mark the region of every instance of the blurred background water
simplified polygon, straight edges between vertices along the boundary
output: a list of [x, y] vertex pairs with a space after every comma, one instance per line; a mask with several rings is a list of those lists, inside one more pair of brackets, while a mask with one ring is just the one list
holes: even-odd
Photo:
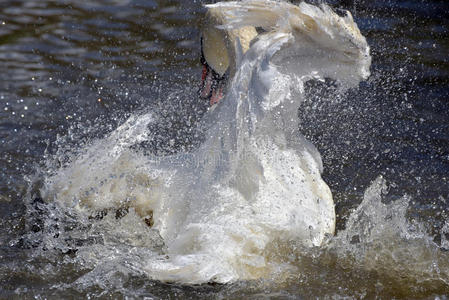
[[[199, 24], [203, 11], [201, 1], [107, 0], [24, 0], [20, 1], [2, 0], [0, 7], [0, 298], [80, 296], [143, 296], [167, 298], [254, 297], [294, 298], [305, 294], [304, 289], [316, 290], [322, 283], [311, 282], [289, 284], [286, 288], [267, 286], [261, 288], [245, 283], [222, 286], [185, 287], [158, 283], [135, 275], [121, 278], [122, 289], [102, 286], [75, 289], [68, 285], [86, 271], [78, 267], [45, 259], [19, 243], [12, 242], [34, 229], [27, 222], [30, 198], [56, 153], [60, 164], [65, 162], [64, 152], [70, 153], [91, 139], [104, 136], [133, 113], [153, 107], [167, 107], [168, 115], [184, 114], [194, 99], [201, 73], [199, 61]], [[333, 7], [350, 10], [372, 49], [372, 76], [357, 89], [341, 94], [333, 83], [310, 82], [306, 88], [306, 99], [299, 112], [300, 129], [319, 149], [325, 165], [323, 177], [332, 190], [336, 205], [338, 230], [343, 230], [350, 214], [362, 201], [364, 191], [375, 178], [382, 174], [391, 188], [382, 200], [388, 202], [406, 195], [411, 199], [407, 212], [407, 219], [423, 224], [431, 239], [445, 251], [443, 229], [449, 213], [449, 4], [445, 1], [367, 1], [325, 1]], [[161, 136], [158, 144], [150, 146], [162, 152], [178, 150], [191, 143], [190, 138], [178, 140], [174, 132], [189, 126], [181, 122], [175, 126], [160, 126]], [[448, 294], [447, 285], [426, 288], [420, 290], [420, 298]], [[355, 291], [347, 290], [342, 294], [355, 297], [377, 294], [359, 294]], [[407, 293], [388, 294], [388, 288], [381, 296], [407, 297]]]

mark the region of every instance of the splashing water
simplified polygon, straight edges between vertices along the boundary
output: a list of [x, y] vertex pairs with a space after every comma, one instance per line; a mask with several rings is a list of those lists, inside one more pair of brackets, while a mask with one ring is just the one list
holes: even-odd
[[[38, 234], [42, 249], [59, 249], [64, 253], [76, 252], [69, 263], [78, 263], [87, 272], [70, 286], [82, 289], [97, 285], [105, 289], [120, 285], [122, 276], [144, 275], [154, 279], [187, 283], [224, 282], [275, 276], [277, 282], [285, 280], [287, 286], [297, 279], [307, 283], [318, 279], [314, 269], [337, 265], [337, 270], [358, 272], [360, 282], [365, 275], [379, 278], [377, 287], [360, 287], [360, 295], [382, 294], [389, 277], [402, 283], [394, 293], [399, 296], [407, 295], [405, 288], [417, 293], [430, 289], [443, 294], [448, 285], [447, 256], [426, 234], [419, 224], [410, 224], [405, 218], [409, 200], [405, 197], [388, 205], [381, 202], [385, 184], [379, 177], [366, 192], [362, 204], [352, 213], [345, 230], [329, 240], [322, 250], [316, 248], [333, 228], [334, 219], [329, 189], [320, 177], [321, 160], [315, 148], [297, 133], [294, 122], [303, 84], [306, 80], [334, 75], [331, 62], [314, 63], [316, 68], [300, 75], [282, 63], [290, 53], [299, 51], [293, 47], [282, 52], [283, 46], [291, 41], [292, 36], [274, 32], [260, 37], [242, 59], [226, 99], [203, 119], [205, 142], [192, 152], [163, 157], [150, 155], [138, 147], [140, 143], [152, 140], [155, 133], [148, 130], [148, 126], [159, 121], [155, 112], [134, 115], [105, 138], [94, 141], [72, 158], [68, 166], [55, 170], [53, 175], [46, 178], [41, 193], [47, 204], [40, 203], [36, 205], [49, 216], [44, 218], [44, 231]], [[342, 75], [342, 82], [354, 86], [361, 78]], [[305, 291], [304, 295], [326, 294], [327, 291]], [[344, 288], [358, 290], [356, 280]], [[303, 212], [306, 207], [318, 207], [308, 215]], [[335, 279], [332, 275], [324, 274], [325, 280]], [[340, 288], [330, 284], [328, 288], [334, 291]], [[279, 68], [274, 67], [270, 60], [280, 64]], [[305, 204], [298, 203], [298, 199], [304, 199]], [[62, 285], [55, 288], [68, 288]]]
[[[431, 291], [436, 295], [445, 295], [448, 289], [449, 277], [448, 253], [440, 248], [427, 233], [421, 224], [408, 221], [406, 214], [410, 199], [404, 197], [388, 204], [383, 203], [388, 190], [387, 184], [382, 177], [378, 177], [365, 192], [362, 203], [351, 213], [345, 229], [338, 233], [325, 248], [299, 257], [297, 261], [300, 271], [299, 279], [309, 287], [314, 286], [313, 282], [318, 279], [326, 283], [326, 288], [322, 290], [304, 290], [304, 295], [321, 295], [350, 294], [369, 298], [377, 296], [393, 297], [423, 297]], [[317, 269], [327, 269], [333, 271], [317, 273]], [[372, 284], [364, 284], [368, 279]], [[320, 279], [315, 275], [320, 273]]]
[[[329, 189], [320, 177], [321, 161], [318, 153], [311, 145], [298, 135], [294, 115], [299, 105], [299, 96], [289, 82], [296, 82], [300, 90], [305, 80], [331, 74], [336, 75], [335, 69], [341, 69], [338, 79], [355, 84], [366, 75], [368, 46], [350, 17], [340, 18], [325, 6], [321, 8], [302, 4], [302, 12], [311, 16], [305, 19], [317, 28], [311, 32], [309, 27], [287, 30], [291, 24], [277, 24], [277, 28], [259, 37], [245, 56], [238, 57], [238, 69], [225, 100], [204, 119], [206, 124], [214, 123], [205, 133], [207, 140], [194, 152], [162, 157], [146, 156], [129, 147], [152, 138], [147, 129], [153, 118], [150, 114], [132, 117], [107, 138], [96, 142], [70, 164], [48, 179], [41, 193], [45, 199], [50, 199], [81, 211], [134, 210], [149, 225], [160, 234], [165, 244], [165, 255], [148, 260], [143, 267], [151, 278], [167, 281], [178, 281], [186, 283], [227, 282], [243, 279], [254, 279], [272, 274], [275, 268], [267, 257], [266, 250], [274, 239], [299, 241], [306, 246], [319, 246], [326, 235], [334, 233], [335, 217], [332, 198]], [[320, 61], [316, 58], [313, 72], [304, 66], [302, 74], [291, 73], [300, 69], [284, 70], [284, 76], [270, 61], [274, 55], [279, 65], [287, 65], [293, 54], [307, 55], [312, 45], [304, 42], [304, 34], [314, 37], [316, 49], [334, 49]], [[296, 6], [267, 1], [255, 1], [253, 5], [262, 5], [268, 14], [275, 7], [274, 15], [280, 19]], [[343, 45], [341, 52], [355, 51], [354, 65], [351, 71], [351, 54], [346, 55], [343, 68], [337, 53], [339, 42]], [[351, 28], [348, 36], [356, 41], [352, 46], [346, 48], [345, 28]], [[238, 18], [240, 5], [252, 6], [253, 2], [234, 3]], [[340, 33], [337, 37], [324, 29]], [[301, 24], [295, 18], [292, 24]], [[229, 21], [234, 27], [237, 21]], [[258, 26], [256, 17], [253, 25]]]

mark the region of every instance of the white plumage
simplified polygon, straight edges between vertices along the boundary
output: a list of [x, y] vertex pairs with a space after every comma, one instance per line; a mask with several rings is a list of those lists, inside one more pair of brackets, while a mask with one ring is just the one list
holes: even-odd
[[[327, 235], [333, 235], [335, 224], [334, 206], [330, 190], [320, 177], [321, 159], [317, 150], [299, 134], [297, 127], [297, 111], [300, 101], [298, 90], [305, 81], [314, 78], [331, 77], [351, 87], [369, 75], [370, 56], [368, 46], [349, 13], [341, 18], [325, 5], [318, 7], [302, 3], [298, 6], [279, 1], [250, 0], [238, 2], [227, 2], [207, 5], [208, 13], [203, 31], [205, 56], [211, 66], [222, 74], [229, 68], [231, 78], [226, 97], [202, 120], [209, 125], [205, 143], [196, 152], [163, 158], [150, 158], [130, 150], [126, 143], [119, 149], [107, 145], [116, 145], [122, 136], [126, 140], [133, 136], [145, 139], [152, 138], [139, 123], [152, 121], [150, 117], [132, 118], [107, 139], [95, 145], [70, 166], [49, 179], [46, 186], [47, 196], [72, 206], [75, 198], [80, 209], [113, 208], [119, 206], [122, 198], [143, 217], [151, 211], [154, 227], [164, 240], [166, 252], [163, 256], [149, 256], [142, 269], [153, 279], [186, 283], [227, 282], [260, 278], [283, 270], [288, 263], [288, 253], [274, 246], [291, 242], [307, 247], [321, 245]], [[262, 27], [266, 32], [257, 35], [255, 27]], [[114, 191], [120, 191], [119, 200]]]

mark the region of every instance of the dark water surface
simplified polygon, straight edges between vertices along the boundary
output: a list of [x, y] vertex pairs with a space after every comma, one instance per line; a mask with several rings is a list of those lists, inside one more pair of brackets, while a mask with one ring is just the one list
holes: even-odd
[[[341, 272], [342, 283], [329, 282], [329, 270], [312, 273], [317, 267], [313, 261], [303, 261], [315, 278], [288, 284], [284, 287], [246, 283], [218, 286], [185, 287], [158, 283], [136, 275], [120, 278], [120, 289], [113, 280], [76, 288], [69, 284], [88, 271], [68, 263], [60, 264], [54, 259], [63, 261], [74, 253], [46, 256], [38, 255], [22, 236], [41, 229], [31, 222], [30, 204], [36, 196], [40, 181], [55, 164], [64, 164], [73, 150], [79, 148], [92, 138], [104, 136], [134, 112], [167, 105], [168, 115], [184, 114], [193, 99], [200, 76], [198, 27], [203, 10], [201, 1], [108, 0], [25, 0], [21, 1], [1, 0], [0, 8], [0, 298], [105, 296], [145, 296], [157, 298], [213, 298], [289, 298], [318, 296], [383, 297], [431, 297], [449, 295], [449, 281], [426, 285], [416, 280], [416, 290], [411, 292], [409, 282], [402, 288], [389, 286], [399, 284], [403, 281], [377, 274], [361, 274], [356, 281], [344, 268], [337, 266], [330, 272]], [[391, 188], [382, 201], [389, 202], [408, 194], [410, 201], [407, 211], [407, 218], [424, 226], [430, 238], [444, 251], [449, 250], [443, 230], [449, 215], [449, 3], [445, 1], [354, 1], [328, 1], [333, 7], [350, 10], [372, 49], [372, 76], [357, 89], [342, 95], [330, 84], [309, 83], [307, 87], [307, 98], [299, 113], [300, 125], [303, 132], [319, 149], [325, 165], [324, 178], [332, 190], [336, 204], [338, 229], [343, 230], [350, 214], [362, 201], [364, 191], [375, 178], [382, 174]], [[170, 146], [179, 149], [192, 142], [177, 139], [174, 128], [184, 128], [186, 124], [178, 124], [170, 129], [162, 128], [159, 144], [150, 146], [160, 151], [171, 151]], [[359, 290], [357, 284], [364, 275], [372, 283]]]

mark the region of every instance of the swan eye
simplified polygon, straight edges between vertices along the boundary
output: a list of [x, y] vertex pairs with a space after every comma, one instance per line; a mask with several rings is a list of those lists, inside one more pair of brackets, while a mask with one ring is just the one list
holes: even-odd
[[227, 50], [226, 43], [223, 31], [217, 29], [213, 27], [210, 27], [203, 30], [202, 37], [202, 51], [204, 58], [209, 66], [217, 73], [221, 76], [225, 74], [229, 66], [229, 55]]
[[264, 28], [260, 27], [255, 27], [255, 29], [257, 34], [262, 34], [266, 32], [267, 32]]

